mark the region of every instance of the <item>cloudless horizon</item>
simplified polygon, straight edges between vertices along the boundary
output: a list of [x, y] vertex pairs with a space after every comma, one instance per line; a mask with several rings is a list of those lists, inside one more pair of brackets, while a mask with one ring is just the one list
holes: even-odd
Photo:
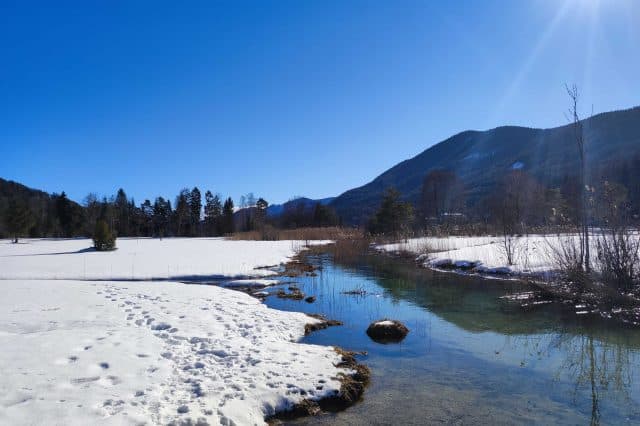
[[505, 0], [466, 2], [366, 1], [197, 2], [179, 5], [171, 2], [123, 2], [3, 3], [0, 7], [1, 64], [0, 69], [0, 177], [50, 192], [64, 192], [79, 202], [90, 192], [110, 197], [121, 187], [138, 203], [160, 195], [173, 200], [181, 188], [197, 186], [235, 199], [249, 192], [278, 204], [296, 195], [323, 199], [368, 182], [388, 168], [457, 133], [468, 129], [483, 130], [505, 125], [548, 128], [566, 124], [565, 112], [570, 104], [563, 84], [578, 84], [583, 116], [640, 105], [640, 2], [629, 0]]

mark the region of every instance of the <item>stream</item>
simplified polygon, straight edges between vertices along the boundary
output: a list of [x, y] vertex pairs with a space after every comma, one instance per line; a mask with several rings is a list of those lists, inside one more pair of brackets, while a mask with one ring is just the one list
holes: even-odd
[[[368, 352], [358, 360], [370, 367], [373, 376], [362, 401], [342, 412], [293, 420], [287, 424], [347, 424], [351, 425], [452, 423], [463, 424], [640, 424], [640, 330], [592, 317], [575, 315], [575, 311], [554, 303], [525, 310], [499, 297], [528, 289], [527, 284], [511, 281], [499, 281], [420, 269], [412, 262], [380, 255], [364, 256], [347, 264], [334, 263], [329, 255], [309, 256], [307, 261], [321, 267], [316, 276], [303, 276], [290, 279], [307, 295], [316, 297], [314, 304], [269, 296], [264, 303], [276, 309], [324, 314], [327, 318], [343, 321], [344, 325], [317, 331], [304, 338], [305, 343], [337, 346], [350, 350]], [[364, 332], [370, 323], [383, 318], [397, 319], [409, 326], [410, 334], [399, 344], [381, 344], [373, 342]], [[360, 294], [343, 294], [355, 290]]]

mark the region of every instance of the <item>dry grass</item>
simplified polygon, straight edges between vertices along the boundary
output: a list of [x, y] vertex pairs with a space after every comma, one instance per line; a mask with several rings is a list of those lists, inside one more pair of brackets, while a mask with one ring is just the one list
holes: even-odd
[[270, 241], [283, 240], [338, 240], [359, 238], [363, 236], [363, 232], [359, 229], [338, 227], [315, 227], [292, 229], [278, 229], [271, 226], [266, 226], [264, 230], [235, 233], [229, 237], [234, 240], [266, 240]]
[[369, 252], [371, 241], [366, 238], [360, 238], [356, 239], [337, 240], [335, 244], [332, 247], [334, 259], [339, 260], [344, 260], [353, 259]]

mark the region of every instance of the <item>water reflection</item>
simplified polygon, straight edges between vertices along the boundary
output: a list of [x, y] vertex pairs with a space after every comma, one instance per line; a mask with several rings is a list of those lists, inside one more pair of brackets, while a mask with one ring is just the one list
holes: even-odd
[[[331, 328], [307, 337], [310, 343], [330, 344], [370, 352], [365, 361], [373, 369], [373, 380], [363, 403], [336, 415], [300, 420], [295, 423], [368, 424], [421, 424], [439, 421], [450, 423], [530, 423], [615, 424], [640, 422], [638, 406], [638, 365], [640, 349], [640, 334], [637, 330], [588, 318], [576, 317], [573, 311], [560, 305], [544, 305], [532, 311], [524, 311], [500, 300], [501, 295], [528, 289], [523, 284], [436, 273], [415, 268], [414, 264], [374, 255], [348, 264], [335, 265], [325, 256], [314, 260], [324, 266], [318, 277], [305, 277], [297, 280], [303, 292], [317, 296], [316, 304], [269, 298], [266, 303], [277, 308], [320, 313], [345, 322], [343, 327]], [[400, 319], [410, 327], [411, 333], [400, 345], [378, 345], [369, 340], [364, 332], [369, 322], [384, 317]], [[345, 296], [342, 292], [356, 288], [365, 289], [367, 296]]]

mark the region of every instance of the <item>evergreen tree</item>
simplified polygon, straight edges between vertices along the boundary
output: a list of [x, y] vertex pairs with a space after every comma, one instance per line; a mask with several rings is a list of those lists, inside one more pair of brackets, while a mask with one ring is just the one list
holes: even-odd
[[205, 195], [205, 206], [204, 210], [205, 216], [206, 231], [208, 236], [216, 236], [221, 234], [221, 228], [222, 204], [218, 194], [214, 195], [208, 190]]
[[54, 195], [56, 212], [63, 236], [68, 238], [77, 235], [80, 231], [84, 222], [84, 212], [80, 206], [70, 201], [67, 197], [64, 191], [59, 195]]
[[227, 234], [233, 233], [234, 229], [234, 205], [233, 201], [230, 196], [225, 202], [223, 208], [222, 228], [222, 233]]
[[95, 231], [93, 236], [94, 246], [97, 251], [106, 251], [115, 249], [115, 237], [104, 220], [100, 219], [96, 223]]
[[161, 238], [168, 234], [168, 229], [170, 222], [172, 214], [172, 210], [170, 202], [162, 197], [156, 197], [153, 207], [153, 223], [155, 231], [155, 235]]
[[389, 188], [385, 194], [380, 207], [378, 211], [369, 223], [369, 230], [375, 234], [385, 234], [397, 237], [407, 233], [413, 219], [413, 209], [411, 203], [400, 201], [400, 193], [393, 188]]
[[269, 204], [264, 198], [259, 198], [255, 204], [256, 207], [255, 224], [258, 229], [262, 229], [266, 223], [266, 219], [267, 209]]
[[18, 243], [18, 238], [25, 235], [33, 224], [33, 217], [29, 209], [23, 200], [16, 199], [12, 199], [9, 203], [6, 213], [6, 223], [10, 234], [13, 238], [14, 243]]
[[122, 236], [129, 235], [130, 231], [130, 208], [129, 201], [124, 190], [120, 188], [117, 193], [115, 200], [115, 208], [116, 230], [117, 235]]
[[338, 221], [337, 217], [334, 210], [330, 207], [317, 202], [314, 207], [313, 216], [312, 222], [314, 226], [324, 227], [329, 226], [333, 226], [337, 225]]
[[144, 236], [151, 236], [153, 233], [154, 224], [153, 220], [154, 216], [154, 209], [151, 204], [150, 200], [146, 199], [141, 205], [139, 210], [141, 218], [140, 222], [141, 228], [141, 234]]
[[183, 188], [180, 192], [176, 199], [176, 206], [174, 214], [175, 218], [176, 234], [179, 236], [189, 236], [189, 227], [191, 220], [191, 212], [189, 204], [190, 192], [187, 188]]
[[194, 187], [189, 195], [190, 221], [190, 232], [191, 236], [197, 236], [200, 234], [199, 229], [202, 207], [202, 199], [201, 194], [198, 188]]
[[106, 221], [108, 226], [112, 231], [112, 233], [115, 228], [116, 222], [116, 214], [114, 204], [113, 197], [109, 200], [104, 196], [100, 205], [100, 212], [99, 219], [102, 219]]
[[89, 193], [84, 199], [83, 203], [85, 210], [85, 221], [84, 232], [86, 236], [92, 235], [95, 230], [95, 225], [97, 221], [100, 217], [101, 207], [100, 201], [95, 193]]

